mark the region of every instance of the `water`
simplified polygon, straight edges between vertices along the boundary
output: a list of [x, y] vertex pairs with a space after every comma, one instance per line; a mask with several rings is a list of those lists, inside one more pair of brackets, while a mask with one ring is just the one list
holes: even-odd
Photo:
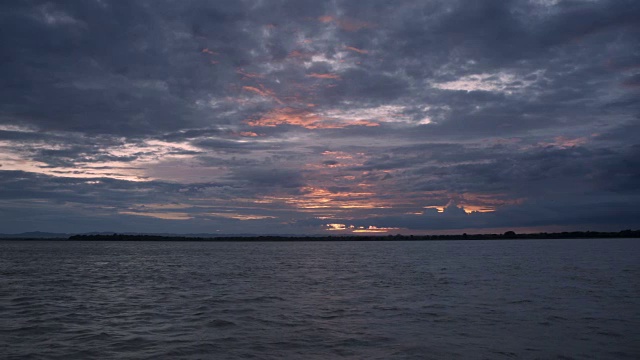
[[601, 240], [398, 242], [207, 243], [199, 242], [92, 242], [0, 241], [0, 351], [3, 359], [26, 358], [66, 359], [109, 358], [323, 359], [342, 358], [365, 359], [539, 359], [639, 359], [640, 351], [640, 239], [605, 239]]

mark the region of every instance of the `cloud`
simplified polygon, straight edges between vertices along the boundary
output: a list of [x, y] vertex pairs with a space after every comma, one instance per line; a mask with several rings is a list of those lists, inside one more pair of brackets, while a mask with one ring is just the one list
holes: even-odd
[[632, 0], [554, 1], [521, 0], [369, 2], [293, 1], [276, 2], [206, 1], [149, 3], [102, 0], [81, 2], [7, 2], [1, 5], [0, 64], [0, 191], [2, 225], [15, 231], [33, 230], [140, 231], [266, 232], [315, 233], [328, 231], [326, 224], [343, 224], [341, 231], [452, 231], [460, 229], [630, 227], [637, 227], [639, 109], [638, 95], [640, 4]]
[[367, 54], [370, 52], [368, 51], [363, 49], [359, 49], [355, 47], [349, 46], [345, 46], [345, 49], [356, 52], [356, 53], [363, 54]]
[[250, 120], [246, 123], [251, 126], [262, 127], [272, 127], [282, 125], [290, 125], [299, 126], [308, 129], [328, 129], [343, 128], [349, 126], [377, 126], [377, 123], [364, 119], [348, 117], [344, 118], [341, 114], [332, 112], [324, 113], [319, 113], [311, 110], [287, 107], [273, 110], [263, 115], [256, 120]]
[[142, 216], [149, 217], [166, 220], [188, 220], [193, 218], [186, 213], [176, 212], [139, 212], [123, 211], [118, 213], [124, 215]]
[[245, 168], [236, 170], [232, 175], [232, 177], [235, 181], [244, 182], [260, 187], [272, 187], [295, 188], [301, 187], [304, 184], [301, 172], [291, 169], [258, 168]]
[[339, 75], [327, 73], [312, 73], [305, 76], [318, 79], [327, 79], [340, 80], [341, 78]]

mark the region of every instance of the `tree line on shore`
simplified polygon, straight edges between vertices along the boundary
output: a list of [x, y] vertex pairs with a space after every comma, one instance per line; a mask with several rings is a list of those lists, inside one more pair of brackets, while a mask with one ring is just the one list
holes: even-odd
[[577, 239], [600, 238], [640, 238], [640, 230], [625, 230], [617, 232], [575, 231], [574, 232], [536, 233], [518, 234], [513, 231], [508, 231], [502, 234], [472, 234], [442, 235], [375, 235], [367, 236], [357, 235], [323, 236], [319, 235], [309, 236], [285, 236], [281, 235], [249, 236], [232, 236], [198, 237], [171, 235], [113, 234], [82, 234], [70, 236], [67, 240], [100, 241], [201, 241], [224, 242], [235, 241], [239, 242], [262, 241], [426, 241], [449, 240], [502, 240], [525, 239]]

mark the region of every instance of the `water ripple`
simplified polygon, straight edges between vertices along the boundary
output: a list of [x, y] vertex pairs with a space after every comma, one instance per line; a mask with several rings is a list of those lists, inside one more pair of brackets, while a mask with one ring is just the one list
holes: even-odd
[[637, 240], [521, 241], [322, 243], [164, 243], [0, 242], [0, 349], [6, 359], [169, 358], [191, 359], [212, 358], [238, 359], [245, 358], [270, 359], [292, 358], [411, 359], [478, 358], [628, 359], [640, 358], [640, 261]]

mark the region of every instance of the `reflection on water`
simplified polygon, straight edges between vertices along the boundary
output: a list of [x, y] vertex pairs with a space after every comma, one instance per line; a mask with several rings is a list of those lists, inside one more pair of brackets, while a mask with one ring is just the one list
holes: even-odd
[[609, 239], [605, 240], [401, 242], [206, 243], [202, 242], [34, 242], [0, 241], [0, 348], [5, 358], [194, 358], [395, 358], [402, 359], [487, 358], [546, 358], [609, 359], [640, 358], [640, 251], [639, 240]]

